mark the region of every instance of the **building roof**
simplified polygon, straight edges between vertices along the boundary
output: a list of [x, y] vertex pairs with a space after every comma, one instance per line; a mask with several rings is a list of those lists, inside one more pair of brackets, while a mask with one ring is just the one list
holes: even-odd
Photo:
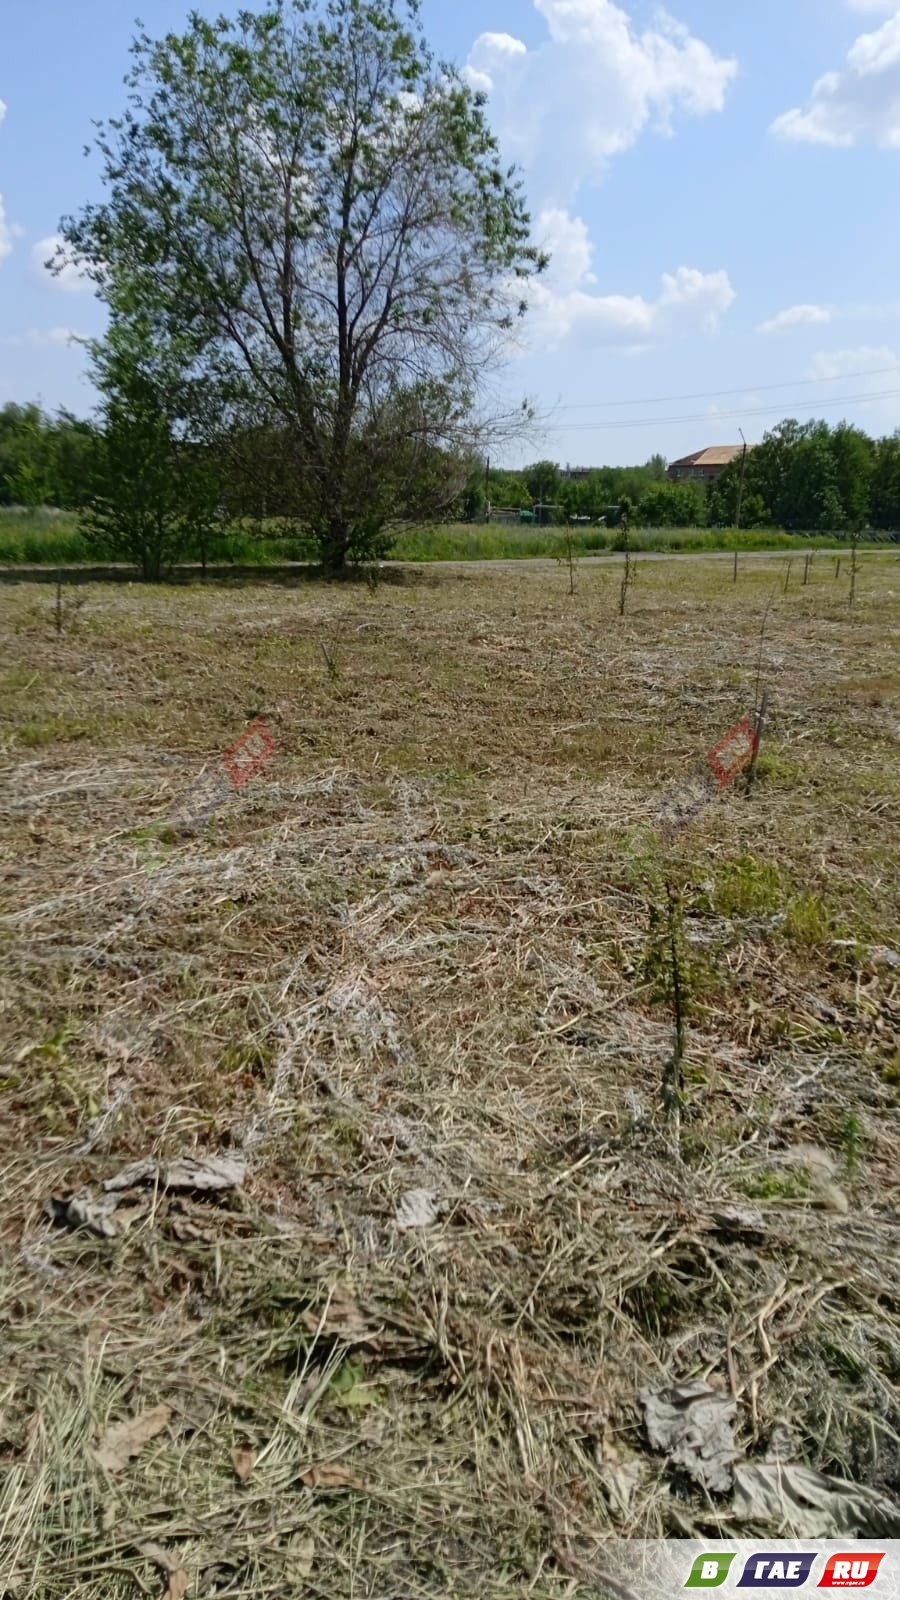
[[707, 448], [670, 463], [669, 467], [706, 467], [727, 466], [742, 453], [743, 445], [727, 445]]

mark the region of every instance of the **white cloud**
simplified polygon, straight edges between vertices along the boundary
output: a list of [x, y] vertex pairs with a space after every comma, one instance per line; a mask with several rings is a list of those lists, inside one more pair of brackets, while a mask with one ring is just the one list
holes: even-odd
[[37, 241], [32, 248], [32, 268], [35, 274], [51, 286], [65, 292], [79, 292], [91, 289], [91, 281], [80, 267], [71, 261], [67, 261], [60, 271], [54, 274], [47, 269], [46, 263], [56, 257], [58, 251], [65, 247], [65, 242], [60, 234], [56, 233]]
[[8, 345], [19, 346], [26, 345], [34, 347], [67, 347], [73, 344], [83, 344], [88, 337], [72, 327], [56, 326], [46, 329], [31, 329], [22, 334], [8, 337], [5, 341]]
[[845, 0], [850, 9], [858, 12], [883, 14], [892, 13], [897, 9], [897, 0]]
[[860, 373], [872, 374], [867, 387], [884, 388], [885, 378], [891, 375], [883, 370], [893, 367], [900, 369], [900, 356], [885, 344], [879, 347], [865, 346], [828, 352], [818, 352], [811, 363], [809, 377], [816, 380], [833, 381]]
[[611, 0], [531, 0], [546, 26], [546, 38], [532, 49], [508, 33], [484, 32], [473, 44], [465, 71], [471, 85], [489, 96], [489, 116], [506, 154], [524, 167], [536, 217], [532, 236], [551, 257], [549, 271], [529, 286], [524, 342], [528, 349], [554, 349], [572, 339], [635, 350], [679, 334], [715, 331], [735, 296], [726, 272], [706, 273], [686, 266], [663, 276], [658, 296], [599, 293], [589, 226], [571, 209], [581, 186], [601, 180], [613, 156], [632, 147], [649, 127], [668, 134], [676, 114], [699, 116], [722, 110], [737, 63], [716, 56], [710, 47], [661, 10], [649, 28], [637, 30], [625, 8]]
[[788, 110], [774, 121], [771, 131], [783, 138], [838, 147], [851, 147], [860, 143], [873, 143], [885, 149], [900, 149], [900, 8], [877, 30], [859, 36], [850, 49], [844, 70], [828, 72], [814, 84], [807, 107]]
[[835, 314], [833, 308], [810, 304], [798, 304], [783, 310], [772, 318], [760, 324], [756, 330], [760, 333], [768, 335], [781, 333], [802, 326], [831, 323]]
[[[863, 426], [873, 432], [892, 432], [900, 426], [900, 402], [896, 397], [900, 376], [900, 355], [889, 345], [863, 346], [819, 353], [815, 356], [809, 370], [809, 377], [835, 386], [831, 392], [837, 400], [842, 394], [857, 397], [852, 402], [853, 413], [859, 408]], [[832, 417], [836, 408], [829, 408]]]
[[493, 88], [495, 74], [516, 59], [527, 55], [527, 48], [523, 42], [506, 33], [485, 32], [479, 37], [473, 50], [473, 57], [477, 51], [478, 65], [474, 65], [471, 59], [465, 73], [472, 87], [489, 94]]
[[706, 43], [692, 36], [686, 28], [661, 12], [654, 27], [637, 32], [627, 12], [611, 0], [532, 0], [547, 25], [548, 39], [531, 51], [508, 34], [484, 33], [473, 44], [466, 70], [470, 83], [491, 95], [491, 119], [505, 149], [526, 167], [541, 201], [570, 202], [582, 181], [600, 179], [611, 157], [631, 147], [649, 125], [667, 133], [677, 112], [697, 116], [723, 110], [727, 88], [738, 68], [735, 61], [718, 57]]
[[789, 307], [757, 326], [757, 333], [769, 335], [790, 331], [798, 327], [831, 324], [838, 321], [893, 321], [900, 317], [900, 301], [823, 306], [815, 304], [800, 304]]
[[550, 267], [545, 281], [552, 282], [557, 290], [571, 289], [578, 285], [597, 282], [592, 270], [593, 248], [586, 223], [580, 217], [574, 217], [563, 208], [551, 207], [541, 213], [534, 224], [534, 236], [539, 248], [550, 255]]
[[634, 349], [690, 333], [716, 333], [722, 317], [736, 297], [726, 271], [708, 273], [685, 267], [662, 276], [660, 294], [652, 300], [640, 295], [596, 293], [597, 278], [593, 268], [593, 250], [584, 221], [557, 207], [541, 213], [535, 224], [535, 238], [552, 253], [548, 273], [530, 284], [528, 295], [529, 313], [526, 322], [526, 340], [531, 349], [556, 349], [575, 336], [582, 345], [614, 345]]

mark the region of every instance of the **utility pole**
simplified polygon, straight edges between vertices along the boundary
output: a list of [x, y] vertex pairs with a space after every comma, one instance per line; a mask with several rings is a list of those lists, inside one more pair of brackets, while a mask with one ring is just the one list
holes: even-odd
[[485, 520], [490, 524], [491, 516], [490, 487], [489, 479], [490, 473], [490, 459], [488, 455], [485, 465]]
[[739, 429], [743, 443], [743, 448], [741, 460], [741, 470], [739, 484], [736, 517], [736, 532], [740, 531], [745, 475], [747, 452], [748, 449], [746, 440], [742, 429]]

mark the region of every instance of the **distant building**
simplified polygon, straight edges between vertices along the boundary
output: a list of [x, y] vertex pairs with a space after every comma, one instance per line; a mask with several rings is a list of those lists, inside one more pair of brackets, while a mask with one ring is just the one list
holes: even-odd
[[687, 481], [708, 482], [715, 481], [732, 462], [741, 455], [743, 447], [739, 445], [732, 445], [707, 448], [670, 463], [667, 470], [667, 478], [672, 481]]
[[561, 473], [561, 477], [564, 481], [575, 482], [586, 481], [596, 469], [588, 467], [571, 467], [567, 466]]

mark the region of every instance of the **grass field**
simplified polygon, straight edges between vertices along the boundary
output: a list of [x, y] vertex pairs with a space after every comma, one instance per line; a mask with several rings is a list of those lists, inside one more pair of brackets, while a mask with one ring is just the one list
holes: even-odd
[[[825, 556], [784, 594], [780, 557], [748, 562], [734, 585], [729, 562], [645, 563], [618, 617], [619, 566], [566, 571], [545, 567], [395, 573], [375, 586], [81, 586], [64, 595], [60, 631], [47, 585], [0, 585], [2, 1176], [0, 1315], [7, 1358], [0, 1393], [0, 1591], [21, 1600], [121, 1600], [140, 1595], [491, 1600], [629, 1595], [608, 1585], [610, 1537], [812, 1537], [816, 1510], [742, 1514], [731, 1492], [709, 1493], [646, 1439], [640, 1392], [686, 1381], [708, 1382], [736, 1403], [736, 1450], [758, 1474], [773, 1458], [858, 1485], [841, 1532], [900, 1537], [900, 886], [896, 867], [900, 787], [900, 562], [877, 554], [861, 563], [856, 606]], [[753, 792], [734, 784], [667, 843], [653, 821], [658, 807], [753, 704], [768, 689], [772, 713]], [[261, 714], [275, 739], [270, 759], [203, 822], [185, 823], [184, 797]], [[247, 1168], [224, 1194], [179, 1189], [166, 1162], [226, 1155]], [[672, 938], [688, 1010], [680, 1097], [673, 1076]], [[146, 1157], [116, 1210], [103, 1184]]]
[[[565, 554], [568, 532], [564, 529], [451, 524], [403, 530], [398, 534], [391, 551], [392, 559], [418, 562], [553, 557]], [[96, 561], [78, 530], [78, 518], [73, 514], [43, 511], [31, 514], [0, 509], [0, 566], [59, 564]], [[826, 549], [846, 547], [847, 538], [839, 536], [788, 534], [781, 531], [689, 529], [635, 529], [630, 536], [631, 547], [638, 550], [699, 552], [716, 549]], [[300, 539], [260, 535], [258, 527], [248, 524], [235, 528], [219, 542], [213, 561], [266, 565], [313, 558], [314, 550]], [[572, 528], [571, 543], [577, 555], [597, 554], [616, 546], [616, 531], [599, 528]]]

